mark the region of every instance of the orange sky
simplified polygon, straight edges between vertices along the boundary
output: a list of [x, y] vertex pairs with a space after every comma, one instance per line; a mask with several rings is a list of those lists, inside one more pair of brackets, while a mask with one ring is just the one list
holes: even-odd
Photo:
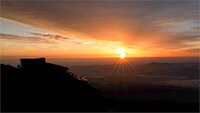
[[167, 1], [163, 2], [155, 1], [144, 2], [128, 1], [123, 2], [121, 1], [116, 2], [112, 1], [81, 2], [79, 1], [75, 2], [65, 1], [54, 2], [49, 1], [15, 2], [1, 2], [1, 13], [0, 17], [1, 23], [0, 37], [1, 43], [1, 58], [37, 57], [60, 58], [85, 58], [108, 57], [119, 57], [120, 55], [119, 51], [123, 48], [127, 57], [165, 57], [188, 56], [199, 56], [199, 10], [198, 1], [182, 2], [173, 2]]

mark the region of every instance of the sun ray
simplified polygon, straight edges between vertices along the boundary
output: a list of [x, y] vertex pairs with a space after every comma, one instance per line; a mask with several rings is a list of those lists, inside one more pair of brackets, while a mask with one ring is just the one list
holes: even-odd
[[137, 73], [138, 73], [138, 71], [136, 67], [131, 63], [127, 60], [127, 64], [131, 67], [131, 71], [132, 70]]
[[120, 61], [118, 59], [109, 73], [108, 75], [111, 75], [113, 72], [117, 67]]

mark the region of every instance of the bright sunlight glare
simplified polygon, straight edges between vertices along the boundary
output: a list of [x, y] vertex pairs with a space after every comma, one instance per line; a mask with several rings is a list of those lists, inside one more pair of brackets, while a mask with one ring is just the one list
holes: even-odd
[[120, 56], [121, 59], [125, 58], [126, 54], [125, 56], [125, 53], [121, 53]]
[[120, 48], [117, 53], [120, 53], [120, 58], [123, 59], [124, 59], [126, 55], [123, 48]]

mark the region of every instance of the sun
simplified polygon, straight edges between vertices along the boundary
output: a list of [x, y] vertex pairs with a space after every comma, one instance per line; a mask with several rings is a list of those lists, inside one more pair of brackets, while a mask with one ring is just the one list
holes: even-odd
[[121, 59], [124, 59], [126, 55], [125, 53], [121, 53], [120, 56]]
[[120, 58], [123, 59], [124, 59], [126, 55], [125, 52], [124, 48], [119, 48], [118, 50], [117, 48], [117, 53], [120, 53]]
[[126, 55], [125, 52], [124, 48], [119, 48], [117, 52], [118, 53], [120, 53], [120, 58], [123, 59], [124, 59]]

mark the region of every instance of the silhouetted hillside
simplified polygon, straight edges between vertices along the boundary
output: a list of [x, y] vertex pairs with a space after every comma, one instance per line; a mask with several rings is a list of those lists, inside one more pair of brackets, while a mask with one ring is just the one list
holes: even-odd
[[7, 65], [1, 64], [2, 91], [2, 111], [108, 111], [103, 101], [99, 92], [88, 84], [86, 80], [78, 80], [77, 77], [70, 72], [68, 72], [68, 68], [48, 63], [45, 62], [45, 59], [22, 59], [21, 61], [22, 65], [17, 68]]

